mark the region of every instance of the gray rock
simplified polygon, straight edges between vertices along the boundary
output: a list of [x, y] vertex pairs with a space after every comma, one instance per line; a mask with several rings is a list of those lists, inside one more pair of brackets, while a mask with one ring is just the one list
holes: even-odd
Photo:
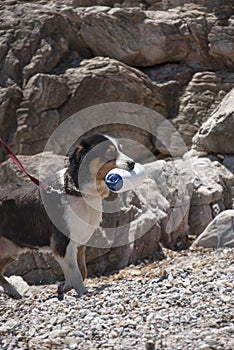
[[7, 278], [9, 282], [10, 283], [16, 288], [20, 295], [22, 295], [22, 296], [28, 292], [30, 287], [29, 286], [25, 280], [23, 280], [23, 278], [19, 276], [9, 276], [11, 277]]
[[[162, 13], [152, 12], [144, 12], [137, 8], [131, 9], [124, 9], [118, 8], [107, 10], [105, 7], [102, 11], [94, 9], [86, 12], [84, 16], [81, 28], [81, 35], [84, 41], [93, 53], [97, 56], [108, 56], [119, 60], [127, 64], [135, 66], [150, 66], [170, 61], [172, 56], [174, 61], [185, 59], [189, 51], [189, 41], [183, 34], [181, 30], [182, 23], [181, 19], [177, 14], [166, 12]], [[108, 30], [109, 36], [105, 36]], [[165, 34], [165, 27], [167, 32]]]
[[216, 161], [212, 161], [207, 157], [200, 158], [190, 158], [193, 181], [193, 193], [190, 204], [189, 223], [191, 234], [199, 235], [217, 214], [216, 213], [222, 210], [230, 208], [232, 204], [232, 188], [234, 184], [234, 176], [227, 168]]
[[[166, 94], [154, 83], [146, 76], [137, 70], [129, 67], [124, 64], [112, 59], [99, 57], [88, 60], [84, 60], [78, 68], [67, 69], [65, 73], [59, 76], [44, 74], [38, 74], [31, 78], [23, 90], [23, 98], [21, 105], [17, 112], [18, 118], [18, 126], [16, 132], [16, 136], [18, 144], [18, 153], [25, 154], [34, 154], [43, 151], [45, 145], [55, 128], [63, 121], [75, 113], [84, 110], [83, 114], [80, 114], [79, 124], [73, 130], [83, 131], [84, 133], [93, 128], [106, 133], [110, 132], [116, 136], [129, 138], [134, 135], [133, 139], [139, 143], [146, 146], [150, 150], [154, 151], [155, 146], [151, 140], [146, 130], [142, 129], [142, 133], [136, 133], [136, 130], [129, 125], [126, 125], [126, 116], [124, 120], [124, 109], [121, 113], [119, 106], [115, 121], [125, 120], [125, 124], [122, 127], [113, 123], [108, 122], [108, 112], [114, 117], [114, 109], [104, 105], [102, 115], [107, 118], [102, 123], [100, 114], [95, 120], [95, 111], [90, 111], [85, 113], [85, 108], [92, 106], [99, 105], [99, 110], [102, 103], [127, 102], [136, 104], [140, 106], [143, 105], [152, 109], [167, 117], [166, 98]], [[92, 127], [89, 120], [86, 120], [92, 113], [94, 114], [93, 120], [97, 123]], [[155, 129], [155, 125], [149, 125], [150, 130], [154, 135]], [[135, 106], [135, 110], [128, 113], [140, 113]], [[61, 149], [56, 149], [57, 152], [61, 152]], [[143, 149], [136, 153], [141, 154]]]
[[228, 156], [230, 157], [226, 157], [223, 161], [223, 165], [227, 167], [229, 170], [230, 171], [233, 173], [234, 173], [234, 156]]
[[[17, 121], [16, 111], [19, 106], [20, 102], [22, 98], [21, 89], [15, 85], [8, 88], [4, 88], [0, 87], [0, 127], [1, 133], [0, 131], [0, 136], [5, 142], [12, 143], [13, 141], [12, 139], [14, 134], [13, 131], [16, 127]], [[2, 162], [5, 158], [2, 147], [0, 147], [0, 162]]]
[[[214, 72], [207, 71], [195, 73], [184, 91], [180, 101], [180, 106], [177, 117], [173, 121], [173, 123], [183, 138], [187, 146], [190, 148], [192, 144], [192, 140], [194, 136], [198, 131], [202, 124], [206, 122], [209, 117], [219, 105], [226, 94], [232, 89], [234, 82], [234, 74], [223, 72]], [[206, 147], [205, 149], [195, 148], [199, 151], [209, 151]]]
[[234, 210], [225, 210], [218, 215], [206, 228], [196, 240], [192, 243], [192, 248], [200, 246], [207, 248], [215, 248], [230, 247], [234, 247]]
[[211, 153], [226, 154], [234, 154], [234, 140], [233, 136], [234, 120], [234, 107], [233, 103], [234, 95], [234, 89], [232, 89], [226, 96], [222, 101], [218, 107], [206, 122], [202, 126], [198, 132], [193, 139], [193, 148], [199, 151], [206, 151]]

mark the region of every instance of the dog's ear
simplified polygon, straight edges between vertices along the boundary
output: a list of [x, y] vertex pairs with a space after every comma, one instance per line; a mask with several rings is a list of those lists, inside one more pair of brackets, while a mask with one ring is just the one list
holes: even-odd
[[84, 147], [80, 144], [77, 146], [70, 152], [69, 157], [69, 161], [71, 165], [76, 165], [76, 166], [80, 163], [81, 159], [84, 154]]

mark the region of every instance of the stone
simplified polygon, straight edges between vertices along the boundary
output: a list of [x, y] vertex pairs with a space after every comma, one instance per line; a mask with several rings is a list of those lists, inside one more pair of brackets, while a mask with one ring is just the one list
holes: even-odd
[[[7, 88], [0, 87], [0, 137], [6, 142], [12, 144], [13, 140], [14, 131], [17, 125], [16, 109], [18, 108], [22, 97], [21, 93], [21, 89], [15, 85]], [[0, 162], [4, 160], [5, 155], [1, 146], [0, 149]]]
[[230, 73], [205, 71], [194, 74], [180, 100], [180, 106], [177, 117], [172, 122], [181, 135], [188, 148], [192, 146], [193, 138], [200, 128], [207, 120], [212, 113], [213, 113], [227, 93], [232, 89], [234, 82], [234, 74]]
[[23, 278], [19, 276], [14, 276], [14, 275], [7, 278], [7, 279], [9, 283], [10, 283], [16, 288], [20, 295], [22, 295], [22, 296], [28, 292], [30, 287], [29, 286], [25, 280], [23, 280]]
[[[166, 102], [164, 98], [164, 94], [160, 92], [160, 88], [154, 83], [143, 73], [116, 60], [102, 57], [97, 57], [92, 59], [82, 61], [79, 68], [68, 69], [64, 74], [64, 80], [69, 88], [72, 97], [64, 107], [60, 111], [63, 119], [78, 111], [90, 106], [110, 102], [125, 102], [134, 103], [148, 107], [166, 116]], [[95, 90], [95, 94], [91, 93]], [[102, 94], [104, 90], [106, 94]]]
[[213, 248], [234, 247], [234, 210], [225, 210], [218, 215], [214, 219], [199, 236], [192, 244], [192, 248], [199, 247], [199, 246], [207, 248]]
[[[117, 112], [115, 121], [119, 120], [119, 124], [112, 123], [108, 120], [109, 112], [113, 118], [114, 112], [113, 107], [104, 105], [105, 103], [122, 102], [126, 102], [121, 109], [124, 109], [127, 103], [132, 103], [138, 105], [138, 109], [143, 105], [167, 117], [166, 94], [154, 83], [145, 75], [137, 70], [113, 59], [97, 57], [93, 59], [85, 60], [80, 64], [80, 67], [67, 69], [65, 73], [59, 76], [44, 74], [38, 74], [31, 78], [23, 91], [23, 98], [21, 106], [17, 112], [18, 118], [18, 126], [16, 132], [16, 136], [18, 143], [18, 152], [22, 154], [34, 154], [43, 151], [45, 145], [53, 131], [62, 121], [76, 113], [84, 110], [79, 124], [72, 129], [81, 132], [82, 128], [84, 133], [94, 128], [86, 119], [87, 115], [90, 116], [95, 110], [85, 112], [85, 108], [98, 105], [100, 107], [103, 103], [103, 117], [106, 116], [106, 120], [102, 123], [99, 116], [96, 120], [95, 130], [107, 133], [111, 132], [112, 135], [130, 139], [132, 134], [134, 140], [141, 144], [145, 145], [148, 149], [153, 151], [155, 147], [146, 130], [145, 131], [143, 122], [141, 133], [136, 133], [136, 130], [129, 125], [124, 124], [121, 127], [119, 107]], [[130, 106], [130, 113], [140, 113], [135, 105], [135, 108]], [[148, 126], [154, 134], [155, 125], [153, 124]], [[61, 147], [55, 151], [61, 153], [65, 147]], [[126, 121], [124, 118], [124, 111], [122, 111], [122, 119]], [[142, 150], [136, 153], [141, 154]]]
[[222, 164], [228, 168], [228, 170], [232, 172], [233, 174], [234, 172], [234, 156], [231, 156], [227, 157], [224, 159]]
[[[78, 31], [65, 14], [62, 15], [60, 11], [45, 5], [38, 3], [26, 3], [18, 2], [12, 5], [5, 3], [1, 4], [2, 31], [1, 35], [2, 39], [0, 43], [3, 48], [3, 56], [0, 71], [0, 83], [4, 86], [11, 85], [13, 82], [22, 86], [36, 73], [51, 73], [53, 69], [58, 68], [65, 58], [73, 60], [74, 54], [72, 58], [72, 51], [79, 50], [77, 46], [79, 39]], [[9, 30], [9, 25], [12, 30]], [[76, 57], [80, 56], [77, 53]]]
[[28, 80], [27, 84], [25, 86], [23, 94], [23, 103], [25, 106], [27, 102], [33, 109], [35, 113], [40, 112], [51, 109], [57, 109], [67, 100], [69, 91], [67, 85], [63, 81], [61, 77], [55, 75], [49, 74], [45, 74], [39, 73], [41, 74], [35, 74], [32, 78]]
[[[43, 180], [47, 178], [49, 174], [54, 174], [58, 171], [64, 166], [66, 159], [62, 156], [56, 155], [51, 152], [45, 152], [32, 156], [27, 156], [19, 155], [18, 158], [28, 172], [32, 175]], [[0, 171], [0, 188], [4, 187], [5, 185], [13, 183], [22, 184], [29, 180], [28, 178], [18, 167], [11, 159], [9, 159], [1, 164]], [[41, 161], [43, 156], [43, 166], [40, 166]]]
[[[115, 2], [103, 0], [97, 4], [92, 0], [86, 2], [81, 0], [52, 2], [39, 1], [31, 3], [12, 0], [0, 3], [2, 18], [0, 46], [0, 84], [4, 89], [15, 86], [24, 95], [11, 99], [11, 106], [14, 110], [10, 117], [6, 118], [7, 113], [3, 103], [5, 126], [4, 127], [5, 139], [11, 143], [17, 153], [34, 154], [42, 151], [49, 136], [58, 125], [62, 121], [73, 113], [92, 105], [113, 101], [137, 103], [152, 108], [167, 118], [176, 118], [175, 123], [176, 127], [182, 135], [187, 146], [191, 146], [191, 139], [207, 116], [230, 89], [233, 82], [233, 74], [224, 71], [232, 65], [232, 36], [231, 7], [229, 3], [197, 1], [196, 5], [186, 1], [152, 1], [145, 3], [133, 0]], [[151, 79], [147, 79], [139, 70], [147, 68]], [[185, 89], [193, 73], [195, 78]], [[159, 150], [150, 144], [154, 154]], [[123, 64], [137, 67], [136, 71]], [[165, 157], [170, 153], [163, 151]], [[106, 56], [101, 58], [96, 55]]]
[[23, 254], [15, 261], [12, 264], [8, 265], [4, 273], [9, 276], [15, 274], [23, 277], [24, 281], [31, 285], [36, 284], [52, 283], [56, 281], [60, 281], [64, 279], [63, 273], [60, 267], [56, 261], [49, 253], [45, 254], [40, 253], [36, 252], [28, 252]]
[[221, 60], [225, 59], [226, 65], [230, 68], [232, 68], [234, 63], [234, 43], [233, 39], [234, 33], [233, 22], [233, 18], [226, 18], [224, 26], [222, 22], [215, 26], [213, 26], [208, 36], [209, 45], [209, 49], [210, 55]]
[[209, 118], [201, 127], [193, 139], [193, 148], [199, 151], [205, 151], [210, 153], [227, 154], [234, 154], [234, 141], [233, 137], [234, 119], [234, 108], [233, 104], [234, 94], [234, 89], [232, 89], [225, 97], [220, 104], [217, 109], [213, 112]]
[[[106, 56], [117, 59], [129, 65], [138, 66], [150, 66], [171, 61], [173, 56], [173, 61], [179, 61], [185, 59], [189, 51], [189, 41], [183, 34], [180, 29], [182, 22], [178, 15], [167, 12], [162, 13], [154, 12], [144, 12], [137, 8], [127, 9], [114, 8], [107, 11], [106, 7], [102, 11], [98, 11], [94, 8], [85, 14], [81, 28], [81, 35], [84, 41], [95, 56]], [[108, 31], [108, 36], [105, 35]]]
[[192, 158], [189, 160], [191, 163], [190, 167], [193, 184], [193, 192], [190, 205], [189, 221], [190, 231], [192, 235], [199, 235], [213, 219], [217, 214], [217, 212], [230, 208], [232, 205], [232, 197], [233, 195], [232, 190], [234, 183], [234, 175], [224, 166], [216, 161], [212, 161], [207, 157], [202, 157]]

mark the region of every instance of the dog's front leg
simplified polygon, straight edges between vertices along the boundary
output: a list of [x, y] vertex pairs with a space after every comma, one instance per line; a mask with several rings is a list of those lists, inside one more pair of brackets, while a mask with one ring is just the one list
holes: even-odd
[[65, 279], [65, 282], [63, 282], [59, 285], [58, 290], [58, 295], [59, 299], [63, 299], [63, 294], [74, 288], [79, 296], [83, 294], [87, 293], [87, 291], [84, 285], [82, 277], [77, 261], [77, 245], [72, 241], [70, 241], [66, 249], [66, 252], [64, 257], [59, 256], [55, 256], [56, 259], [60, 265], [63, 271]]
[[87, 277], [87, 273], [86, 260], [85, 251], [86, 253], [86, 246], [79, 246], [78, 249], [77, 254], [78, 266], [80, 270], [83, 279], [84, 281]]

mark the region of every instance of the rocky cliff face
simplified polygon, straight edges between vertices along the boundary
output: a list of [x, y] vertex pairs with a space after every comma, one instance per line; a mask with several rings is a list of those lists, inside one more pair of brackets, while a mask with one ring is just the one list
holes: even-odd
[[[20, 1], [8, 0], [0, 3], [0, 135], [23, 160], [32, 172], [36, 172], [39, 156], [52, 133], [67, 117], [88, 107], [111, 102], [126, 102], [148, 107], [170, 122], [172, 128], [167, 133], [167, 143], [163, 145], [154, 136], [158, 126], [151, 125], [147, 130], [136, 131], [131, 124], [123, 127], [114, 123], [110, 126], [101, 126], [96, 129], [118, 136], [127, 135], [149, 150], [151, 155], [135, 148], [140, 160], [146, 163], [150, 179], [150, 192], [154, 195], [130, 194], [127, 200], [121, 199], [122, 215], [118, 220], [140, 216], [138, 231], [153, 217], [154, 224], [145, 236], [121, 249], [109, 247], [97, 252], [92, 249], [88, 251], [90, 272], [95, 273], [121, 267], [145, 256], [160, 252], [160, 244], [173, 248], [188, 246], [188, 235], [199, 235], [218, 213], [226, 209], [231, 209], [234, 192], [234, 146], [233, 142], [234, 116], [233, 98], [234, 80], [234, 22], [232, 1], [185, 1], [149, 1], [126, 0], [117, 1], [96, 0], [42, 1]], [[0, 187], [10, 181], [20, 181], [8, 162], [1, 164]], [[178, 173], [182, 176], [188, 198], [182, 193], [183, 200], [176, 200], [178, 191]], [[175, 142], [175, 129], [178, 131], [188, 151], [184, 156], [185, 148]], [[172, 160], [170, 149], [176, 145], [175, 155], [180, 156], [180, 160]], [[6, 161], [6, 154], [0, 148], [0, 162]], [[37, 256], [34, 260], [34, 267], [42, 269]], [[174, 221], [180, 217], [178, 225]], [[48, 279], [44, 273], [42, 280]], [[146, 207], [147, 215], [143, 215]]]

